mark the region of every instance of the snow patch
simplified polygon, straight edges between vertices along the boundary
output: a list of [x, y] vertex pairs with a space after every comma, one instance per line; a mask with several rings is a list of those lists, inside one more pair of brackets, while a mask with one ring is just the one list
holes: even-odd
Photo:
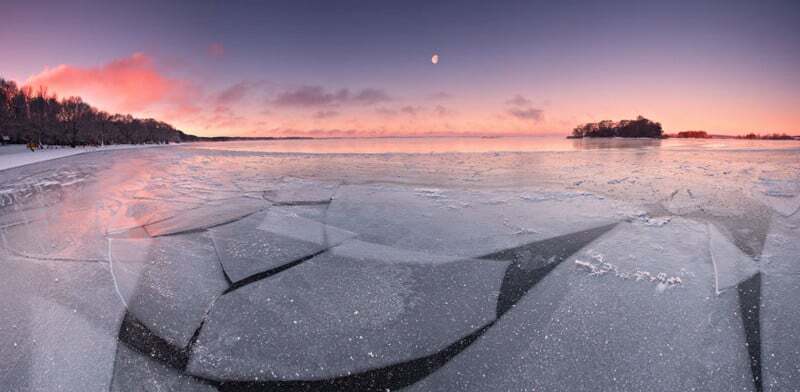
[[642, 223], [647, 226], [661, 227], [667, 224], [672, 220], [672, 216], [665, 216], [654, 218], [650, 216], [647, 212], [639, 211], [635, 213], [634, 218]]

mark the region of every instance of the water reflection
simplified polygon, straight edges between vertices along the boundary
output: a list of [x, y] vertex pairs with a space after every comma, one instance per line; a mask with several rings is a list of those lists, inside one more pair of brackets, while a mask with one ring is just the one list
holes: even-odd
[[382, 154], [393, 153], [416, 154], [445, 153], [525, 152], [549, 151], [554, 152], [609, 149], [644, 149], [648, 148], [725, 150], [740, 149], [783, 149], [800, 148], [800, 141], [741, 140], [735, 139], [691, 139], [601, 138], [567, 139], [563, 137], [456, 137], [410, 138], [343, 138], [223, 142], [190, 144], [191, 148], [250, 152], [325, 154]]
[[583, 139], [571, 139], [573, 149], [578, 150], [611, 149], [635, 149], [661, 147], [662, 143], [662, 139], [651, 139], [637, 138], [633, 139], [613, 138], [585, 138]]

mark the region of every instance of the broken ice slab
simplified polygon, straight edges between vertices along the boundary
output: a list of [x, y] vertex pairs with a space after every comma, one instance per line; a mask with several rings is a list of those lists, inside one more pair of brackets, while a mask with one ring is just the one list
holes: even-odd
[[210, 203], [194, 209], [188, 210], [164, 220], [143, 226], [151, 237], [165, 236], [202, 230], [236, 221], [268, 207], [268, 203], [263, 200], [245, 197], [220, 202]]
[[262, 222], [258, 225], [258, 229], [291, 238], [310, 242], [327, 246], [334, 246], [357, 235], [355, 233], [332, 226], [310, 219], [298, 215], [293, 208], [282, 207], [275, 207], [266, 212]]
[[121, 343], [118, 348], [114, 362], [113, 377], [109, 390], [113, 392], [126, 392], [134, 389], [144, 391], [169, 391], [173, 392], [218, 391], [215, 387], [204, 381], [183, 374], [179, 371], [154, 360], [143, 354], [133, 350]]
[[255, 379], [306, 380], [343, 376], [421, 357], [434, 353], [494, 320], [498, 293], [507, 262], [467, 260], [447, 261], [441, 256], [431, 256], [427, 264], [423, 254], [388, 249], [383, 246], [352, 241], [279, 274], [250, 284], [226, 294], [216, 301], [198, 337], [187, 369], [192, 374], [219, 380], [251, 380]]
[[[415, 391], [487, 391], [567, 390], [571, 391], [626, 390], [668, 391], [681, 390], [754, 390], [736, 290], [731, 290], [719, 296], [714, 295], [712, 265], [705, 251], [708, 241], [705, 224], [677, 218], [668, 225], [660, 227], [624, 223], [554, 269], [476, 342], [433, 375], [409, 389]], [[659, 280], [649, 280], [644, 272], [656, 277], [659, 272], [683, 278], [681, 283], [668, 287]], [[575, 261], [611, 265], [602, 273], [591, 273]]]
[[110, 381], [113, 367], [113, 360], [117, 345], [116, 338], [109, 325], [99, 325], [87, 319], [83, 312], [77, 312], [72, 305], [59, 304], [43, 298], [33, 297], [30, 310], [32, 319], [30, 327], [34, 341], [20, 343], [31, 344], [33, 349], [31, 390], [44, 391], [54, 391], [101, 390], [106, 389]]
[[789, 275], [800, 276], [800, 214], [789, 218], [777, 217], [772, 222], [769, 233], [767, 236], [763, 252], [760, 258], [761, 268], [769, 274], [776, 275]]
[[25, 224], [29, 224], [33, 222], [45, 219], [52, 215], [52, 211], [46, 207], [27, 208], [16, 206], [11, 206], [2, 208], [2, 213], [0, 213], [0, 229], [4, 229]]
[[224, 269], [231, 281], [236, 282], [255, 274], [277, 268], [302, 258], [319, 252], [355, 236], [354, 233], [328, 226], [313, 220], [301, 217], [294, 213], [294, 207], [273, 207], [266, 211], [252, 215], [237, 222], [217, 227], [211, 230], [210, 234], [213, 239]]
[[710, 257], [714, 267], [715, 289], [718, 294], [727, 289], [734, 288], [741, 282], [749, 278], [758, 272], [758, 267], [754, 260], [735, 246], [732, 240], [725, 236], [713, 224], [708, 224]]
[[762, 271], [761, 328], [762, 355], [764, 387], [764, 391], [782, 391], [791, 390], [800, 384], [800, 333], [800, 315], [797, 299], [800, 294], [800, 216], [795, 215], [788, 218], [776, 217], [772, 222], [760, 262]]
[[57, 210], [45, 216], [41, 216], [40, 219], [21, 224], [14, 225], [0, 230], [2, 245], [13, 253], [20, 256], [41, 259], [72, 261], [105, 261], [107, 257], [105, 250], [105, 224], [103, 211], [99, 210], [95, 211], [90, 210], [74, 211]]
[[800, 185], [799, 181], [777, 178], [760, 177], [756, 187], [753, 192], [754, 197], [773, 209], [782, 216], [789, 217], [797, 213], [800, 208]]
[[800, 209], [800, 195], [796, 196], [780, 196], [758, 195], [757, 198], [782, 216], [787, 217], [794, 216]]
[[129, 313], [162, 339], [179, 347], [185, 347], [201, 323], [211, 304], [228, 286], [211, 240], [206, 235], [196, 234], [161, 237], [153, 239], [110, 239], [111, 267], [121, 294], [125, 297]]
[[762, 274], [761, 327], [761, 346], [763, 370], [764, 391], [787, 391], [796, 389], [800, 382], [800, 325], [800, 316], [797, 299], [800, 295], [800, 274]]
[[499, 318], [518, 303], [523, 296], [536, 284], [567, 258], [613, 229], [617, 224], [611, 224], [580, 231], [529, 243], [516, 247], [503, 250], [482, 256], [481, 259], [494, 260], [507, 260], [512, 262], [505, 274], [498, 299], [497, 316]]
[[392, 185], [341, 186], [327, 213], [327, 224], [357, 233], [362, 240], [410, 250], [467, 257], [474, 257], [534, 241], [616, 222], [619, 218], [618, 211], [626, 207], [615, 201], [588, 194], [541, 192], [526, 190], [487, 192], [422, 188], [416, 190]]
[[[700, 195], [692, 193], [693, 200], [701, 203], [690, 208], [671, 208], [669, 202], [662, 202], [663, 206], [672, 213], [697, 220], [711, 222], [724, 234], [732, 239], [734, 244], [746, 254], [752, 257], [758, 257], [761, 253], [766, 235], [769, 229], [771, 218], [773, 214], [771, 210], [756, 200], [746, 197], [731, 198], [727, 197], [722, 198], [717, 194], [713, 193]], [[673, 202], [679, 198], [675, 197]]]
[[54, 263], [2, 257], [0, 261], [4, 278], [0, 288], [0, 312], [3, 316], [0, 326], [0, 354], [5, 359], [0, 367], [0, 384], [3, 390], [11, 391], [100, 390], [107, 388], [116, 344], [116, 333], [124, 307], [114, 293], [113, 285], [105, 263]]
[[191, 203], [154, 200], [137, 200], [125, 200], [109, 219], [108, 226], [108, 232], [114, 234], [168, 219], [192, 209], [199, 208], [202, 204], [198, 203]]

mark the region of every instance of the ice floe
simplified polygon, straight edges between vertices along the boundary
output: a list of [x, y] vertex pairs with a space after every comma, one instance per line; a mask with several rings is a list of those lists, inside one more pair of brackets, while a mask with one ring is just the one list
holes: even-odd
[[188, 368], [190, 373], [215, 379], [249, 380], [254, 378], [287, 380], [296, 379], [316, 379], [343, 376], [432, 354], [493, 320], [500, 286], [507, 262], [466, 260], [430, 264], [404, 262], [402, 256], [394, 263], [381, 259], [388, 253], [380, 250], [371, 255], [364, 245], [356, 257], [347, 256], [352, 249], [345, 248], [344, 254], [325, 253], [284, 272], [240, 288], [221, 297], [214, 305], [197, 339]]

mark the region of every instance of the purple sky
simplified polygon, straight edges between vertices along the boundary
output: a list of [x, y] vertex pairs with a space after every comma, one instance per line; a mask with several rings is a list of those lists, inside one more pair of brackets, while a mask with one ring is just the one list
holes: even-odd
[[[668, 131], [695, 129], [734, 134], [747, 131], [800, 133], [800, 1], [735, 2], [592, 2], [474, 1], [452, 2], [414, 1], [306, 1], [166, 4], [162, 2], [50, 2], [20, 1], [0, 4], [0, 76], [23, 84], [44, 85], [59, 95], [78, 95], [106, 110], [159, 118], [196, 134], [285, 135], [564, 134], [582, 122], [635, 117], [640, 114], [661, 122]], [[434, 52], [441, 56], [438, 65], [430, 62]]]

